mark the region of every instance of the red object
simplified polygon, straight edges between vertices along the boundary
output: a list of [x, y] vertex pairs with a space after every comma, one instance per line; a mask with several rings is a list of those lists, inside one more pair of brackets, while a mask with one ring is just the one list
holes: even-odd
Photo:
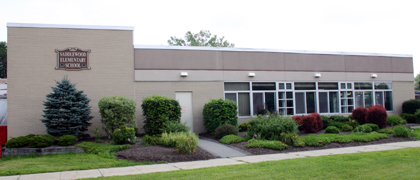
[[322, 129], [324, 125], [323, 124], [322, 119], [319, 113], [313, 113], [303, 117], [303, 129], [308, 133], [315, 133]]
[[352, 118], [354, 119], [361, 125], [366, 123], [366, 119], [367, 109], [363, 107], [359, 107], [355, 109], [352, 112]]
[[0, 145], [4, 145], [7, 141], [7, 126], [0, 126]]
[[387, 123], [387, 116], [386, 109], [381, 105], [374, 105], [376, 106], [372, 106], [367, 110], [366, 119], [367, 123], [371, 123], [375, 124], [379, 126], [379, 128], [383, 128], [386, 127]]

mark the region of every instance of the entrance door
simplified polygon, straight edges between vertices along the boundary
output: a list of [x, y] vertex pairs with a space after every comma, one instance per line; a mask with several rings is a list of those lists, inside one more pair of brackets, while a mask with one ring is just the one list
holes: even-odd
[[181, 108], [181, 122], [184, 123], [186, 122], [186, 125], [191, 129], [189, 130], [193, 131], [193, 123], [192, 104], [192, 92], [176, 92], [176, 100], [178, 100], [180, 104]]

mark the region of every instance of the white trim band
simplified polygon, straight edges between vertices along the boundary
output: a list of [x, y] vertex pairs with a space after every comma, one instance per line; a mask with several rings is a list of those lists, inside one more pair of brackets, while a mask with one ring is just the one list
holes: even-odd
[[134, 45], [134, 49], [160, 49], [181, 50], [198, 50], [219, 51], [233, 51], [254, 52], [273, 52], [290, 53], [311, 54], [316, 54], [337, 55], [350, 55], [371, 56], [376, 56], [397, 57], [413, 57], [413, 55], [409, 54], [388, 54], [374, 53], [352, 52], [340, 52], [318, 51], [296, 50], [274, 49], [249, 48], [236, 48], [214, 47], [208, 47], [186, 46], [176, 46], [154, 45]]
[[21, 27], [40, 28], [56, 28], [75, 29], [93, 29], [112, 30], [134, 30], [134, 27], [132, 26], [110, 26], [90, 25], [79, 25], [59, 24], [41, 24], [23, 23], [7, 23], [7, 27]]

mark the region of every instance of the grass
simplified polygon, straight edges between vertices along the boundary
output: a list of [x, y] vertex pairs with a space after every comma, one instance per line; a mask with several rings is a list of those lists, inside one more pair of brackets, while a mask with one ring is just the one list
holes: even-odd
[[81, 154], [75, 154], [69, 153], [71, 154], [50, 155], [40, 156], [32, 156], [10, 157], [5, 157], [0, 160], [0, 176], [2, 176], [28, 174], [63, 171], [93, 169], [100, 168], [119, 167], [139, 165], [140, 164], [133, 161], [114, 159], [103, 157], [93, 154], [79, 153]]
[[375, 131], [374, 133], [358, 134], [353, 133], [348, 135], [327, 134], [316, 134], [318, 135], [313, 134], [299, 137], [299, 141], [300, 141], [304, 142], [306, 146], [323, 146], [325, 145], [333, 142], [342, 143], [355, 142], [353, 141], [360, 142], [367, 142], [371, 141], [385, 138], [389, 138], [388, 134], [376, 133]]
[[270, 140], [260, 140], [252, 139], [248, 141], [246, 145], [247, 148], [267, 148], [279, 150], [285, 149], [289, 148], [287, 147], [289, 146], [280, 141]]
[[235, 135], [227, 135], [220, 139], [220, 142], [225, 144], [229, 144], [241, 142], [246, 141], [246, 139], [242, 137]]
[[336, 155], [302, 158], [267, 162], [215, 167], [190, 170], [183, 170], [168, 172], [154, 173], [137, 175], [106, 177], [102, 177], [97, 179], [117, 180], [146, 179], [183, 179], [187, 180], [194, 179], [210, 180], [227, 179], [307, 179], [394, 179], [417, 179], [420, 172], [420, 148], [406, 148], [396, 150]]
[[118, 167], [130, 166], [144, 164], [153, 164], [150, 162], [139, 163], [132, 161], [117, 159], [114, 152], [129, 148], [132, 146], [130, 145], [121, 145], [101, 144], [90, 142], [84, 142], [77, 145], [76, 146], [84, 148], [87, 153], [72, 154], [74, 153], [56, 155], [34, 156], [9, 157], [5, 157], [0, 160], [0, 176], [28, 174], [63, 171], [74, 170], [80, 170], [101, 168]]

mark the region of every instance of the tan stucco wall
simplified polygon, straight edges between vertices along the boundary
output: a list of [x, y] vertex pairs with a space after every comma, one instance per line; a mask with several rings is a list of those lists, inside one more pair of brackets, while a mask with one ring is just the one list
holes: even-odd
[[412, 81], [410, 82], [393, 82], [393, 88], [394, 110], [394, 114], [398, 114], [402, 113], [402, 103], [407, 100], [411, 99], [415, 99], [414, 94], [414, 82]]
[[[105, 96], [123, 95], [134, 99], [134, 73], [133, 32], [128, 30], [98, 30], [76, 29], [40, 28], [30, 28], [8, 27], [8, 138], [15, 137], [31, 133], [36, 134], [46, 134], [46, 129], [44, 125], [41, 121], [44, 107], [42, 102], [46, 100], [45, 95], [52, 92], [51, 86], [55, 86], [55, 80], [60, 81], [66, 74], [72, 83], [77, 83], [76, 88], [83, 91], [91, 100], [92, 114], [94, 118], [88, 132], [93, 135], [93, 128], [102, 126], [100, 122], [100, 116], [97, 104], [100, 99]], [[89, 58], [91, 70], [73, 71], [55, 70], [57, 55], [54, 51], [56, 49], [63, 49], [69, 47], [77, 47], [83, 49], [92, 49]]]

